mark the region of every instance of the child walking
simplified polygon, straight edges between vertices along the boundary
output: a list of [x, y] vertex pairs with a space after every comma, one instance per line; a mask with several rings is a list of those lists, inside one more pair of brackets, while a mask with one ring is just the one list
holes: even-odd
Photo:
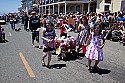
[[88, 25], [88, 21], [86, 17], [87, 16], [83, 16], [81, 19], [81, 22], [78, 27], [78, 31], [80, 31], [76, 40], [76, 43], [78, 47], [77, 50], [79, 53], [81, 47], [83, 51], [83, 54], [87, 53], [86, 52], [86, 47], [84, 46], [86, 42], [87, 41], [90, 34], [90, 26]]
[[[103, 52], [102, 48], [104, 47], [105, 43], [104, 37], [103, 34], [100, 33], [102, 32], [101, 25], [97, 24], [99, 25], [95, 25], [94, 28], [94, 32], [91, 33], [89, 39], [88, 38], [87, 42], [85, 46], [88, 46], [88, 49], [85, 55], [87, 57], [88, 61], [88, 70], [91, 70], [91, 61], [94, 60], [95, 60], [95, 62], [94, 69], [99, 70], [98, 63], [101, 61], [103, 61]], [[102, 39], [102, 43], [101, 41]]]

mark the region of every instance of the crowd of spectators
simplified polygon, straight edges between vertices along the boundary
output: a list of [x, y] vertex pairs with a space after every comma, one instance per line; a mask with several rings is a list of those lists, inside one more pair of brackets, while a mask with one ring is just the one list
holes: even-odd
[[[78, 30], [78, 25], [80, 24], [81, 20], [82, 17], [85, 16], [87, 17], [88, 23], [90, 27], [90, 30], [93, 31], [94, 24], [95, 26], [97, 23], [101, 23], [102, 32], [105, 36], [106, 37], [104, 38], [109, 40], [118, 42], [119, 40], [124, 46], [125, 38], [125, 11], [123, 11], [113, 12], [113, 13], [109, 11], [110, 12], [106, 12], [98, 13], [98, 14], [93, 12], [85, 14], [82, 14], [78, 12], [76, 13], [69, 13], [65, 15], [63, 14], [56, 15], [58, 14], [53, 14], [43, 15], [41, 18], [41, 22], [42, 26], [45, 26], [45, 22], [46, 20], [50, 20], [53, 25], [56, 28], [60, 28], [58, 29], [64, 30], [64, 34], [66, 31], [71, 31], [78, 32], [81, 30]], [[62, 25], [65, 24], [65, 26]], [[63, 32], [62, 30], [61, 33]], [[62, 29], [63, 28], [65, 29]]]
[[[108, 11], [109, 12], [103, 12], [99, 13], [91, 12], [86, 14], [78, 13], [80, 12], [74, 13], [67, 13], [66, 15], [61, 13], [59, 15], [57, 14], [48, 14], [38, 15], [39, 19], [40, 17], [41, 22], [41, 26], [45, 27], [46, 25], [46, 20], [50, 20], [50, 23], [51, 21], [53, 27], [56, 29], [57, 29], [57, 28], [61, 30], [60, 32], [62, 35], [62, 33], [66, 34], [69, 31], [80, 32], [79, 28], [78, 30], [79, 23], [80, 25], [81, 19], [84, 15], [85, 16], [87, 17], [88, 23], [92, 32], [93, 28], [93, 26], [97, 24], [97, 23], [101, 23], [102, 27], [102, 32], [105, 36], [105, 40], [106, 39], [113, 41], [118, 41], [116, 42], [120, 41], [124, 46], [125, 38], [125, 11], [112, 12]], [[26, 15], [19, 15], [21, 16], [15, 15], [14, 17], [16, 21], [16, 23], [19, 23], [24, 24], [24, 29], [27, 30], [28, 26], [28, 22], [30, 17], [32, 16], [28, 15], [24, 14]], [[7, 15], [6, 17], [6, 21], [10, 21], [12, 17], [14, 16], [12, 15]], [[8, 20], [9, 18], [10, 20]], [[65, 23], [65, 27], [64, 25]]]

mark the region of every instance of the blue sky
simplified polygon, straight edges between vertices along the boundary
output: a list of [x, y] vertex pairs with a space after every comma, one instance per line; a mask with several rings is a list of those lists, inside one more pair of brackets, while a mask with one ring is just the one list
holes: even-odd
[[21, 7], [21, 3], [22, 5], [21, 0], [0, 0], [0, 14], [9, 13], [13, 13], [18, 12], [18, 8]]

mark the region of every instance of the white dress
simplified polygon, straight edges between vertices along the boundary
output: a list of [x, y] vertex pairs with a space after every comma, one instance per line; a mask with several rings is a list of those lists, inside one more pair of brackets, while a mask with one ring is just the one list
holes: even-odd
[[95, 60], [97, 60], [102, 61], [103, 59], [103, 50], [100, 48], [101, 44], [101, 39], [102, 39], [101, 35], [97, 36], [93, 36], [89, 46], [85, 55], [88, 59]]

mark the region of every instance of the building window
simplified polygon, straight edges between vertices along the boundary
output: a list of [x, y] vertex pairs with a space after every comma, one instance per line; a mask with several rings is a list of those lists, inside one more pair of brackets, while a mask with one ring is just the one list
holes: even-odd
[[50, 0], [50, 3], [54, 2], [52, 1], [54, 0]]
[[80, 12], [80, 5], [77, 5], [76, 7], [76, 11], [79, 12]]
[[109, 5], [105, 5], [104, 7], [104, 11], [108, 11], [109, 9]]
[[54, 2], [58, 2], [58, 0], [54, 0]]
[[100, 5], [98, 0], [97, 0], [96, 7], [98, 9], [99, 9], [99, 5]]
[[70, 12], [74, 12], [74, 6], [70, 6]]
[[105, 0], [105, 3], [110, 3], [111, 5], [111, 0]]
[[49, 0], [45, 0], [46, 2], [47, 5], [49, 2]]

